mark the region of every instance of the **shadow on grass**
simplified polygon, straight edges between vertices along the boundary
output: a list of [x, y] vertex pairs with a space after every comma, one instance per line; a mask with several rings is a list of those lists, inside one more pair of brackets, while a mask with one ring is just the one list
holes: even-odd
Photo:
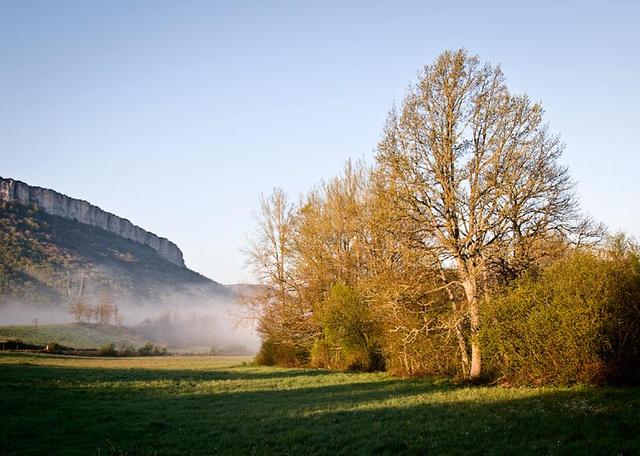
[[[90, 454], [99, 450], [101, 454], [426, 454], [582, 453], [587, 454], [628, 454], [640, 452], [640, 398], [639, 389], [619, 388], [586, 389], [508, 390], [496, 388], [466, 388], [431, 379], [405, 380], [365, 374], [343, 375], [325, 371], [292, 370], [210, 371], [81, 368], [29, 365], [12, 365], [0, 369], [0, 406], [4, 417], [0, 432], [0, 454]], [[217, 388], [215, 380], [238, 380], [231, 389]]]
[[[39, 370], [55, 373], [55, 377], [71, 380], [76, 380], [100, 378], [105, 381], [143, 381], [147, 380], [162, 381], [183, 381], [250, 380], [291, 379], [298, 377], [318, 377], [330, 375], [335, 376], [336, 372], [318, 369], [285, 369], [265, 370], [259, 367], [227, 366], [214, 369], [165, 369], [144, 367], [140, 368], [119, 368], [60, 366], [52, 365], [39, 365], [36, 358], [35, 361], [3, 366], [4, 370], [15, 366], [25, 374], [25, 369], [34, 369], [37, 376]], [[46, 358], [71, 359], [62, 355], [58, 356], [53, 355]], [[343, 375], [359, 375], [354, 372], [344, 372]], [[119, 361], [127, 359], [118, 358]]]

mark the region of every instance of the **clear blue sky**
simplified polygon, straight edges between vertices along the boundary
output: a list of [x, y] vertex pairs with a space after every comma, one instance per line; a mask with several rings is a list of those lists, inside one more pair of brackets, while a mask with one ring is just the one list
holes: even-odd
[[386, 114], [394, 101], [399, 102], [421, 66], [432, 61], [442, 50], [463, 47], [493, 63], [501, 63], [511, 89], [542, 101], [551, 130], [560, 133], [567, 146], [563, 160], [572, 170], [585, 211], [616, 229], [640, 236], [640, 152], [637, 137], [640, 101], [640, 1], [602, 1], [496, 2], [360, 2], [64, 1], [1, 0], [0, 5], [0, 174], [87, 200], [179, 244], [190, 267], [226, 284], [251, 279], [239, 250], [252, 228], [258, 194], [279, 185], [295, 196], [339, 171], [347, 157], [372, 159]]

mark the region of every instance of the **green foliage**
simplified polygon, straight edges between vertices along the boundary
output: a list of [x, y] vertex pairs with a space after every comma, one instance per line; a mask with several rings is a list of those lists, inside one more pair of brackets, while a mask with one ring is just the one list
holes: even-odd
[[137, 351], [134, 346], [133, 346], [129, 344], [126, 344], [122, 347], [121, 352], [123, 356], [135, 356], [137, 353]]
[[487, 305], [483, 317], [483, 330], [481, 337], [492, 373], [511, 383], [535, 384], [597, 383], [607, 381], [640, 382], [640, 271], [637, 254], [630, 252], [618, 252], [617, 256], [610, 252], [605, 258], [585, 253], [577, 253], [545, 269], [538, 275], [529, 274], [516, 281], [510, 289]]
[[[455, 377], [460, 375], [460, 362], [458, 348], [455, 343], [455, 338], [450, 332], [440, 331], [431, 333], [424, 331], [408, 332], [388, 332], [384, 338], [384, 347], [385, 361], [388, 371], [395, 375], [406, 376], [435, 375], [443, 375]], [[421, 321], [409, 321], [410, 328], [420, 328]], [[421, 315], [418, 313], [409, 315], [407, 319], [418, 320]]]
[[[329, 368], [333, 365], [338, 365], [338, 361], [334, 356], [332, 360], [332, 347], [325, 338], [320, 338], [315, 340], [310, 352], [310, 367], [317, 368]], [[337, 350], [333, 350], [334, 355], [337, 354]]]
[[154, 346], [150, 342], [146, 342], [143, 346], [138, 349], [138, 354], [141, 356], [149, 356], [153, 354], [153, 350]]
[[378, 370], [384, 369], [384, 360], [381, 354], [380, 345], [380, 331], [366, 302], [353, 287], [340, 283], [331, 287], [328, 297], [318, 305], [315, 314], [323, 330], [324, 341], [317, 341], [312, 351], [312, 361], [313, 365], [343, 369]]
[[168, 351], [166, 347], [162, 347], [156, 346], [149, 342], [146, 342], [143, 346], [138, 349], [138, 354], [141, 356], [160, 356], [167, 355]]
[[[621, 237], [608, 248], [592, 244], [590, 254], [573, 247], [569, 239], [559, 237], [531, 239], [501, 252], [489, 252], [479, 263], [470, 263], [472, 272], [457, 269], [454, 261], [444, 261], [437, 249], [415, 247], [423, 243], [425, 234], [418, 225], [396, 226], [398, 217], [385, 200], [361, 198], [361, 193], [371, 190], [348, 173], [313, 192], [302, 202], [285, 234], [295, 237], [283, 252], [292, 257], [276, 268], [283, 278], [277, 283], [265, 283], [266, 292], [256, 306], [263, 344], [257, 359], [258, 364], [362, 370], [386, 369], [398, 375], [434, 374], [477, 379], [481, 376], [518, 384], [560, 384], [640, 381], [640, 271], [637, 248]], [[284, 253], [268, 254], [271, 244], [267, 241], [257, 256], [266, 261]]]
[[[409, 376], [426, 375], [445, 375], [453, 377], [460, 374], [460, 352], [452, 323], [451, 304], [443, 292], [431, 292], [428, 279], [423, 278], [412, 287], [398, 287], [393, 283], [383, 285], [392, 289], [392, 293], [381, 293], [379, 289], [373, 289], [374, 301], [370, 305], [374, 311], [375, 318], [382, 327], [381, 337], [386, 369], [395, 375]], [[408, 271], [412, 274], [416, 269]]]
[[55, 343], [47, 344], [48, 350], [50, 352], [60, 352], [65, 350], [69, 348], [62, 345], [54, 342]]
[[103, 344], [99, 349], [98, 352], [100, 356], [117, 356], [118, 354], [116, 350], [115, 345], [114, 343]]
[[310, 354], [302, 347], [276, 340], [275, 338], [266, 338], [261, 343], [260, 350], [256, 356], [255, 361], [258, 365], [269, 366], [298, 367], [306, 365]]
[[3, 202], [0, 206], [0, 306], [3, 297], [16, 298], [25, 302], [62, 307], [67, 307], [67, 272], [74, 276], [82, 271], [87, 273], [87, 290], [99, 296], [103, 291], [115, 292], [115, 295], [148, 299], [161, 299], [170, 286], [198, 285], [209, 291], [218, 295], [230, 293], [225, 288], [201, 275], [183, 267], [171, 263], [149, 247], [101, 229], [58, 216], [47, 214], [32, 207]]
[[640, 391], [636, 388], [587, 388], [583, 387], [529, 388], [463, 387], [438, 378], [398, 379], [383, 373], [366, 373], [242, 366], [248, 358], [188, 357], [118, 358], [82, 358], [0, 354], [0, 409], [4, 414], [0, 433], [0, 452], [8, 456], [28, 454], [102, 455], [115, 454], [143, 455], [182, 454], [204, 455], [219, 454], [367, 455], [381, 454], [640, 454]]

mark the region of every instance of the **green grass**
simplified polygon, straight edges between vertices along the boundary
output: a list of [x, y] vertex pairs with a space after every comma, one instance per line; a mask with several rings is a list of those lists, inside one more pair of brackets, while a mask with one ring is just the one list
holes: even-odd
[[[144, 345], [146, 340], [129, 328], [83, 323], [69, 323], [67, 324], [50, 324], [38, 326], [38, 344], [43, 345], [54, 343], [75, 348], [98, 348], [104, 344], [115, 343], [118, 348], [127, 345], [138, 347]], [[11, 326], [0, 326], [0, 340], [19, 339], [26, 343], [32, 344], [36, 343], [34, 325], [15, 325]]]
[[532, 389], [458, 386], [439, 378], [397, 379], [382, 373], [345, 373], [311, 370], [253, 367], [242, 363], [249, 358], [174, 357], [160, 358], [70, 358], [38, 355], [0, 354], [0, 454], [304, 454], [454, 454], [467, 453], [490, 454], [640, 454], [640, 390], [636, 388], [546, 388]]

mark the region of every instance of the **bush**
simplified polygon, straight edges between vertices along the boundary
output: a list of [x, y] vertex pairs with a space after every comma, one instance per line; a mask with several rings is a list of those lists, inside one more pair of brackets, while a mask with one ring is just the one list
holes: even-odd
[[382, 329], [380, 338], [386, 369], [395, 376], [444, 375], [451, 376], [460, 375], [461, 358], [457, 339], [452, 328], [451, 304], [445, 294], [425, 293], [424, 289], [406, 289], [394, 295], [383, 293], [372, 306], [375, 310], [375, 319], [380, 322]]
[[640, 269], [637, 255], [632, 252], [610, 252], [602, 258], [592, 254], [577, 253], [545, 269], [537, 276], [529, 275], [517, 280], [512, 287], [484, 308], [482, 330], [481, 337], [487, 366], [493, 375], [513, 384], [560, 384], [616, 382], [638, 382], [640, 378]]
[[156, 356], [164, 356], [168, 354], [168, 351], [166, 347], [164, 347], [154, 346], [153, 351], [153, 355]]
[[134, 356], [139, 353], [137, 351], [132, 345], [128, 344], [127, 344], [122, 348], [122, 352], [123, 356]]
[[297, 367], [304, 366], [308, 361], [309, 355], [307, 351], [300, 347], [297, 347], [291, 344], [276, 341], [274, 338], [268, 338], [262, 341], [260, 349], [255, 359], [256, 364], [261, 365], [270, 366]]
[[326, 368], [330, 367], [333, 363], [331, 357], [331, 347], [325, 339], [319, 339], [315, 340], [310, 352], [310, 367], [317, 368]]
[[339, 369], [378, 370], [384, 370], [384, 359], [381, 354], [380, 343], [380, 330], [369, 308], [356, 289], [344, 284], [336, 284], [331, 289], [327, 298], [318, 307], [316, 314], [322, 328], [324, 338], [316, 341], [311, 352], [311, 365]]
[[[460, 375], [460, 353], [454, 336], [446, 332], [435, 332], [429, 333], [421, 331], [412, 336], [409, 343], [405, 342], [406, 332], [389, 332], [384, 338], [384, 349], [385, 363], [388, 371], [394, 375], [403, 376], [439, 375], [453, 376]], [[408, 329], [419, 327], [423, 322], [415, 321]], [[409, 316], [418, 320], [421, 314], [417, 314]]]
[[138, 349], [139, 356], [150, 356], [153, 354], [153, 350], [154, 346], [150, 342], [148, 342], [143, 346]]
[[55, 342], [47, 345], [48, 351], [48, 352], [53, 353], [62, 353], [66, 351], [70, 351], [74, 349], [71, 348], [66, 346], [64, 346], [60, 344]]
[[98, 351], [99, 355], [102, 356], [117, 356], [117, 352], [114, 343], [108, 343], [110, 344], [105, 344], [100, 347]]
[[137, 350], [140, 356], [163, 356], [168, 355], [168, 351], [166, 347], [154, 346], [152, 343], [148, 342]]

